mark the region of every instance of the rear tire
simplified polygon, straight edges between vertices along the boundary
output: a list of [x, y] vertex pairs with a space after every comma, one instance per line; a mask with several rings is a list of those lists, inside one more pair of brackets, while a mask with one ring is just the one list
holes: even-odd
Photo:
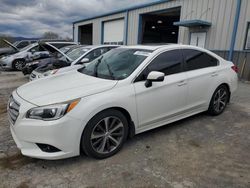
[[21, 59], [17, 60], [16, 59], [13, 63], [13, 69], [19, 71], [23, 70], [22, 69], [25, 65], [25, 61]]
[[101, 159], [109, 157], [117, 153], [122, 147], [128, 135], [128, 122], [125, 116], [121, 112], [116, 110], [111, 109], [99, 113], [92, 118], [87, 124], [81, 138], [81, 146], [83, 151], [89, 156], [94, 158]]
[[220, 85], [215, 91], [210, 102], [209, 108], [208, 111], [209, 114], [215, 116], [221, 114], [225, 109], [228, 103], [230, 95], [230, 93], [226, 85]]

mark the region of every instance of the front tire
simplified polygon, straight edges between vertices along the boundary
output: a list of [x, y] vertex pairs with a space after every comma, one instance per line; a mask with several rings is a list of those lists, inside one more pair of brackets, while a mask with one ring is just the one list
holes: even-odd
[[22, 69], [25, 65], [25, 61], [21, 59], [17, 60], [16, 59], [13, 63], [13, 69], [16, 70], [21, 71]]
[[221, 114], [225, 109], [228, 103], [230, 95], [228, 88], [224, 85], [220, 85], [215, 91], [210, 102], [209, 108], [208, 111], [209, 114], [215, 116]]
[[81, 146], [84, 152], [89, 156], [95, 158], [101, 159], [109, 157], [117, 153], [122, 147], [124, 143], [127, 138], [128, 132], [128, 122], [125, 116], [121, 112], [116, 110], [111, 109], [101, 112], [92, 118], [88, 123], [82, 135], [81, 142]]

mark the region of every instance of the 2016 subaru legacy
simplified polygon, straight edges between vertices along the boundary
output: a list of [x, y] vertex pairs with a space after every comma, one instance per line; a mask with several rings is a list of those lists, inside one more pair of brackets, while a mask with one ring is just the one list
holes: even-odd
[[8, 105], [8, 111], [11, 133], [18, 147], [24, 155], [37, 158], [48, 159], [60, 159], [79, 155], [82, 149], [87, 155], [96, 158], [104, 158], [112, 156], [119, 151], [127, 138], [134, 135], [193, 115], [207, 110], [212, 115], [219, 115], [224, 111], [231, 95], [237, 88], [237, 77], [236, 68], [233, 63], [227, 61], [207, 50], [196, 47], [181, 45], [169, 45], [167, 46], [138, 46], [122, 47], [111, 50], [86, 66], [78, 70], [40, 79], [22, 86], [12, 93]]

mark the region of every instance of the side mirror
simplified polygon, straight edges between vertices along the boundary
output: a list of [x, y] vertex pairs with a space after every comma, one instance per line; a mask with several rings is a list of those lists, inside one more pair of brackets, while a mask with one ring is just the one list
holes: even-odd
[[37, 51], [35, 49], [31, 49], [31, 53], [33, 54]]
[[83, 58], [80, 62], [81, 64], [88, 63], [91, 61], [87, 58]]
[[147, 87], [147, 88], [152, 86], [152, 82], [160, 82], [164, 81], [165, 75], [164, 73], [156, 71], [153, 71], [149, 73], [147, 77], [147, 79], [145, 83], [145, 87]]

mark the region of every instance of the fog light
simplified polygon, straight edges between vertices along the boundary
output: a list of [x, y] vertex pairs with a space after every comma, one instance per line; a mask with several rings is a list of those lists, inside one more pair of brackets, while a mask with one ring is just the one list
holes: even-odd
[[46, 144], [36, 143], [37, 145], [43, 152], [52, 153], [61, 151], [61, 150], [53, 146]]

